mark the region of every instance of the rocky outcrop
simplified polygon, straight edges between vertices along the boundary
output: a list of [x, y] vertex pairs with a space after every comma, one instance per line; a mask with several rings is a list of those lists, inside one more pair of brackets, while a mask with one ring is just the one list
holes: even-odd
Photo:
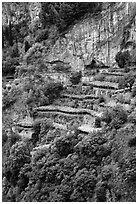
[[136, 2], [123, 2], [119, 3], [104, 3], [102, 11], [97, 16], [91, 15], [82, 20], [76, 24], [65, 34], [58, 39], [55, 44], [50, 53], [46, 56], [46, 60], [50, 61], [59, 60], [69, 63], [74, 70], [83, 70], [85, 66], [91, 63], [92, 59], [96, 59], [102, 61], [105, 65], [112, 66], [115, 62], [115, 56], [117, 52], [123, 49], [129, 49], [133, 54], [135, 49], [136, 33], [135, 17], [136, 13]]

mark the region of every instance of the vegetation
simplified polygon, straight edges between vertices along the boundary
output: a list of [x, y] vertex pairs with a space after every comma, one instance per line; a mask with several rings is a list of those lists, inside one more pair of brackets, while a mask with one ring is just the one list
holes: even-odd
[[135, 81], [136, 75], [136, 73], [132, 71], [128, 73], [123, 77], [121, 79], [120, 77], [119, 84], [118, 88], [120, 89], [129, 88], [130, 90], [130, 92]]
[[127, 122], [127, 113], [121, 106], [117, 105], [117, 106], [113, 108], [110, 110], [107, 109], [104, 113], [102, 117], [102, 120], [108, 124], [111, 128], [119, 129], [123, 124]]
[[122, 52], [121, 51], [117, 53], [115, 59], [118, 64], [118, 66], [121, 68], [125, 68], [123, 67], [127, 66], [131, 65], [131, 56], [129, 52], [130, 51], [126, 51]]
[[81, 80], [82, 75], [81, 70], [80, 72], [72, 73], [71, 77], [70, 78], [71, 83], [74, 85], [79, 84], [79, 83]]
[[[129, 52], [119, 52], [116, 56], [116, 60], [119, 66], [124, 68], [123, 76], [113, 77], [109, 77], [99, 74], [99, 67], [104, 67], [103, 63], [95, 59], [90, 64], [85, 66], [86, 70], [86, 75], [92, 75], [93, 80], [102, 81], [107, 88], [110, 89], [108, 81], [119, 83], [119, 89], [130, 88], [123, 93], [112, 94], [116, 90], [111, 90], [111, 99], [110, 103], [106, 104], [105, 97], [101, 95], [98, 99], [93, 94], [93, 86], [80, 83], [82, 78], [82, 72], [77, 70], [73, 72], [70, 63], [66, 63], [54, 58], [53, 61], [48, 61], [49, 50], [55, 45], [56, 40], [63, 36], [70, 28], [70, 27], [91, 14], [95, 17], [99, 16], [102, 9], [102, 3], [98, 2], [42, 2], [39, 15], [39, 18], [31, 20], [30, 6], [35, 10], [30, 2], [3, 2], [2, 7], [3, 11], [2, 40], [3, 55], [2, 60], [3, 87], [2, 94], [3, 121], [2, 140], [2, 190], [3, 202], [131, 202], [136, 200], [136, 79], [136, 73], [127, 66], [132, 64]], [[61, 75], [65, 75], [68, 79], [67, 83], [62, 82], [58, 79], [52, 79], [52, 74], [55, 72]], [[41, 107], [41, 111], [37, 111], [39, 106], [50, 106], [54, 107], [54, 105], [62, 106], [62, 113], [56, 109], [56, 111]], [[69, 107], [86, 109], [77, 114]], [[7, 82], [11, 76], [11, 81]], [[116, 3], [110, 3], [111, 6]], [[90, 116], [94, 114], [97, 116]]]
[[94, 3], [85, 2], [81, 3], [65, 2], [47, 2], [43, 3], [42, 4], [40, 15], [40, 17], [43, 28], [46, 28], [47, 26], [56, 25], [57, 29], [58, 27], [59, 32], [63, 32], [65, 30], [77, 20], [78, 20], [86, 14], [89, 13], [95, 13], [99, 11], [101, 11], [101, 4], [99, 3], [94, 2]]

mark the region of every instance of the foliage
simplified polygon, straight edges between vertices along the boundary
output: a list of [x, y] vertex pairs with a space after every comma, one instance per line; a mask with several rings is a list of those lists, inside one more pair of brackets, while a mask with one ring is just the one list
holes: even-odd
[[34, 44], [28, 51], [24, 56], [24, 61], [28, 64], [32, 64], [38, 59], [42, 57], [42, 53], [44, 48], [41, 44], [37, 42], [37, 43]]
[[115, 163], [116, 161], [117, 166], [118, 167], [113, 170], [115, 171], [114, 175], [111, 180], [111, 181], [113, 185], [113, 192], [115, 196], [115, 201], [121, 201], [119, 202], [128, 201], [135, 201], [136, 197], [135, 199], [136, 193], [135, 195], [136, 189], [136, 161], [135, 142], [135, 126], [133, 125], [134, 126], [123, 128], [117, 131], [117, 133], [113, 141], [113, 151], [112, 158]]
[[15, 58], [7, 57], [5, 61], [4, 59], [2, 62], [2, 74], [3, 76], [10, 75], [14, 75], [15, 74], [16, 66], [20, 65], [19, 64], [19, 62], [18, 58]]
[[111, 128], [119, 129], [121, 126], [123, 124], [127, 122], [127, 113], [121, 106], [117, 105], [117, 106], [113, 108], [110, 110], [106, 110], [103, 115], [102, 118], [102, 120], [108, 124]]
[[61, 32], [66, 29], [72, 24], [75, 22], [73, 21], [80, 19], [80, 17], [82, 17], [87, 13], [95, 13], [101, 10], [101, 4], [99, 3], [92, 3], [84, 2], [86, 3], [74, 2], [76, 3], [70, 2], [49, 2], [45, 3], [42, 3], [40, 15], [41, 22], [44, 28], [47, 26], [54, 25], [56, 25], [60, 32]]
[[97, 117], [95, 119], [95, 126], [96, 128], [100, 128], [101, 126], [101, 118]]
[[6, 91], [8, 90], [3, 91], [2, 106], [3, 109], [7, 108], [14, 104], [19, 98], [19, 97], [21, 94], [21, 89], [19, 88], [13, 87], [12, 86], [11, 91]]
[[25, 163], [29, 163], [30, 161], [30, 150], [27, 145], [27, 144], [23, 142], [20, 142], [16, 143], [16, 144], [12, 146], [10, 153], [10, 155], [7, 161], [4, 165], [3, 172], [4, 175], [10, 183], [14, 186], [15, 186], [18, 180], [17, 177], [19, 173], [21, 168]]
[[120, 78], [118, 87], [119, 89], [130, 88], [130, 92], [135, 81], [136, 75], [136, 73], [132, 71], [132, 72], [127, 73], [124, 77]]
[[68, 135], [70, 136], [66, 136], [66, 137], [64, 136], [57, 139], [55, 143], [57, 153], [61, 156], [67, 156], [73, 152], [73, 148], [77, 141], [72, 135]]
[[131, 98], [131, 93], [129, 92], [125, 93], [118, 93], [116, 98], [119, 103], [123, 103], [130, 104]]
[[53, 103], [53, 101], [59, 97], [61, 92], [63, 89], [63, 85], [60, 83], [53, 82], [50, 80], [49, 82], [45, 82], [42, 78], [41, 75], [39, 76], [40, 75], [34, 77], [39, 77], [39, 81], [38, 79], [36, 83], [34, 79], [27, 82], [24, 86], [24, 91], [25, 89], [28, 93], [28, 96], [26, 100], [26, 103], [31, 107], [33, 106], [48, 105], [52, 103]]
[[40, 42], [44, 40], [48, 39], [48, 29], [42, 29], [44, 30], [39, 30], [35, 40], [35, 42]]
[[71, 77], [70, 78], [71, 83], [74, 85], [78, 84], [80, 82], [82, 75], [81, 71], [79, 72], [72, 73]]
[[118, 66], [121, 68], [125, 68], [123, 67], [127, 66], [131, 64], [131, 57], [129, 51], [127, 51], [121, 52], [121, 51], [117, 53], [115, 59], [118, 64]]
[[2, 4], [2, 8], [3, 26], [3, 46], [5, 46], [5, 47], [10, 45], [11, 46], [17, 41], [23, 42], [23, 38], [28, 34], [28, 24], [30, 20], [29, 9], [28, 2], [3, 2]]
[[93, 198], [97, 180], [96, 165], [100, 164], [103, 158], [110, 154], [110, 149], [109, 145], [106, 145], [106, 139], [101, 135], [89, 135], [88, 138], [78, 136], [79, 133], [75, 132], [67, 135], [64, 134], [56, 138], [53, 142], [52, 148], [48, 150], [40, 149], [39, 153], [35, 154], [30, 163], [30, 151], [32, 151], [32, 147], [30, 143], [19, 142], [12, 146], [9, 157], [7, 161], [4, 166], [4, 175], [8, 181], [12, 184], [15, 189], [18, 189], [15, 195], [15, 191], [10, 195], [16, 197], [16, 201], [66, 201], [64, 202], [73, 201], [89, 201]]
[[[102, 127], [102, 131], [85, 134], [79, 132], [78, 127], [80, 118], [71, 120], [70, 117], [54, 116], [48, 113], [46, 117], [51, 117], [51, 120], [46, 119], [42, 120], [35, 120], [33, 128], [34, 133], [31, 140], [22, 141], [18, 134], [11, 132], [10, 136], [3, 132], [3, 136], [2, 140], [5, 152], [3, 164], [3, 201], [24, 202], [88, 202], [135, 201], [135, 197], [136, 163], [135, 159], [136, 139], [135, 131], [136, 121], [136, 112], [135, 108], [136, 98], [135, 73], [129, 72], [121, 80], [116, 78], [116, 81], [120, 80], [119, 87], [129, 87], [134, 97], [131, 101], [132, 111], [128, 117], [127, 112], [120, 106], [110, 108], [104, 112], [103, 117], [95, 117], [95, 127], [100, 128], [103, 120], [107, 125]], [[60, 83], [56, 83], [51, 80], [46, 81], [44, 73], [48, 70], [47, 65], [45, 65], [44, 51], [53, 45], [60, 32], [64, 31], [77, 20], [79, 20], [86, 14], [101, 11], [101, 3], [87, 2], [48, 2], [42, 3], [42, 7], [40, 15], [43, 28], [41, 31], [39, 22], [35, 22], [34, 25], [29, 25], [28, 3], [15, 2], [6, 4], [10, 12], [6, 14], [8, 19], [11, 18], [11, 26], [3, 25], [3, 72], [5, 75], [14, 73], [14, 70], [19, 68], [19, 75], [21, 82], [18, 86], [12, 84], [10, 91], [3, 90], [3, 110], [8, 116], [8, 107], [18, 101], [15, 106], [17, 113], [23, 113], [22, 106], [27, 107], [33, 116], [33, 108], [53, 103], [60, 95], [63, 90], [63, 85]], [[68, 93], [83, 94], [90, 94], [92, 89], [88, 88], [83, 93], [81, 84], [76, 88], [72, 87]], [[74, 86], [80, 82], [82, 75], [80, 71], [72, 74], [70, 80]], [[117, 56], [121, 66], [129, 64], [128, 54], [124, 53]], [[62, 130], [54, 126], [53, 119], [57, 122], [68, 123], [68, 130]], [[63, 71], [66, 66], [57, 64], [53, 69], [57, 71]], [[22, 64], [20, 47], [18, 41], [25, 49], [25, 53]], [[131, 103], [129, 93], [123, 100], [127, 103]], [[29, 32], [33, 40], [28, 40], [25, 38]], [[91, 104], [86, 101], [82, 105], [83, 107]], [[100, 97], [99, 103], [105, 102], [104, 98]], [[70, 71], [70, 67], [67, 65], [65, 70]], [[25, 48], [22, 44], [25, 39]], [[74, 105], [78, 106], [80, 102], [78, 102]], [[101, 74], [97, 76], [102, 78]], [[21, 61], [22, 65], [18, 66]], [[32, 47], [33, 41], [35, 43]], [[9, 47], [12, 43], [14, 45]]]

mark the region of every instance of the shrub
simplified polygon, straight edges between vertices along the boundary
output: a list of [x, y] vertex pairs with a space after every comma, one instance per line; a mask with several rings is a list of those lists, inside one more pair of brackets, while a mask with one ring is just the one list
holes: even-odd
[[136, 73], [134, 72], [130, 72], [128, 73], [123, 77], [120, 78], [118, 87], [119, 89], [130, 88], [130, 92], [131, 90], [136, 78]]
[[95, 120], [95, 126], [96, 128], [100, 128], [101, 126], [101, 119], [98, 117], [96, 117]]
[[33, 63], [37, 60], [42, 57], [42, 53], [44, 48], [41, 44], [37, 42], [37, 43], [34, 44], [28, 51], [24, 56], [24, 61], [28, 63], [26, 64], [29, 64]]
[[110, 124], [112, 128], [119, 129], [123, 123], [124, 124], [126, 121], [127, 123], [127, 113], [122, 107], [118, 106], [117, 105], [114, 109], [113, 107], [112, 113], [111, 111], [112, 119], [111, 124]]
[[4, 109], [9, 107], [17, 101], [19, 96], [21, 95], [21, 93], [19, 89], [11, 89], [11, 91], [10, 92], [6, 91], [3, 92], [2, 104], [2, 108]]
[[106, 122], [112, 129], [115, 128], [115, 129], [119, 129], [123, 123], [124, 124], [126, 121], [127, 123], [127, 113], [122, 107], [117, 105], [117, 106], [111, 109], [110, 111], [108, 110], [105, 111], [102, 118], [102, 121]]
[[16, 66], [20, 65], [19, 64], [19, 59], [17, 58], [13, 58], [7, 57], [5, 61], [4, 59], [2, 62], [2, 74], [3, 76], [10, 75], [14, 75], [15, 74]]
[[71, 153], [72, 153], [72, 146], [71, 141], [64, 137], [63, 137], [61, 138], [60, 138], [57, 140], [55, 146], [56, 144], [57, 153], [61, 156], [66, 156]]
[[112, 120], [111, 111], [107, 109], [103, 114], [102, 119], [102, 121], [106, 122], [104, 123], [110, 124], [110, 123]]
[[124, 68], [126, 65], [130, 65], [131, 63], [131, 57], [129, 51], [127, 51], [121, 52], [121, 51], [117, 53], [115, 59], [118, 64], [118, 65], [120, 68]]
[[58, 98], [60, 94], [60, 93], [63, 89], [63, 85], [62, 84], [57, 82], [58, 83], [51, 82], [45, 85], [44, 86], [42, 89], [45, 96], [49, 98], [49, 102], [52, 103], [54, 99]]
[[44, 30], [39, 30], [35, 40], [35, 42], [40, 42], [44, 40], [48, 39], [48, 29], [42, 29]]
[[21, 167], [26, 163], [30, 163], [30, 147], [28, 148], [27, 144], [23, 142], [18, 142], [12, 146], [10, 151], [10, 155], [5, 163], [4, 162], [3, 173], [4, 175], [10, 183], [14, 186], [15, 186], [18, 180], [18, 178], [17, 180]]
[[70, 78], [71, 83], [74, 85], [76, 85], [80, 82], [82, 75], [81, 71], [73, 73], [72, 74]]

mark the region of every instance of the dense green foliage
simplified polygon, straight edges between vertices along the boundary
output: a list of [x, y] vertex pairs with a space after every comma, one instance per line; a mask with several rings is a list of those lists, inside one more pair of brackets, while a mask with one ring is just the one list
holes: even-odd
[[77, 20], [78, 20], [86, 14], [89, 13], [95, 13], [99, 11], [101, 11], [101, 3], [93, 2], [94, 3], [88, 2], [66, 2], [45, 2], [43, 3], [42, 4], [42, 9], [41, 7], [40, 17], [43, 27], [44, 28], [48, 27], [46, 26], [56, 25], [59, 31], [61, 32], [68, 28], [71, 25]]

